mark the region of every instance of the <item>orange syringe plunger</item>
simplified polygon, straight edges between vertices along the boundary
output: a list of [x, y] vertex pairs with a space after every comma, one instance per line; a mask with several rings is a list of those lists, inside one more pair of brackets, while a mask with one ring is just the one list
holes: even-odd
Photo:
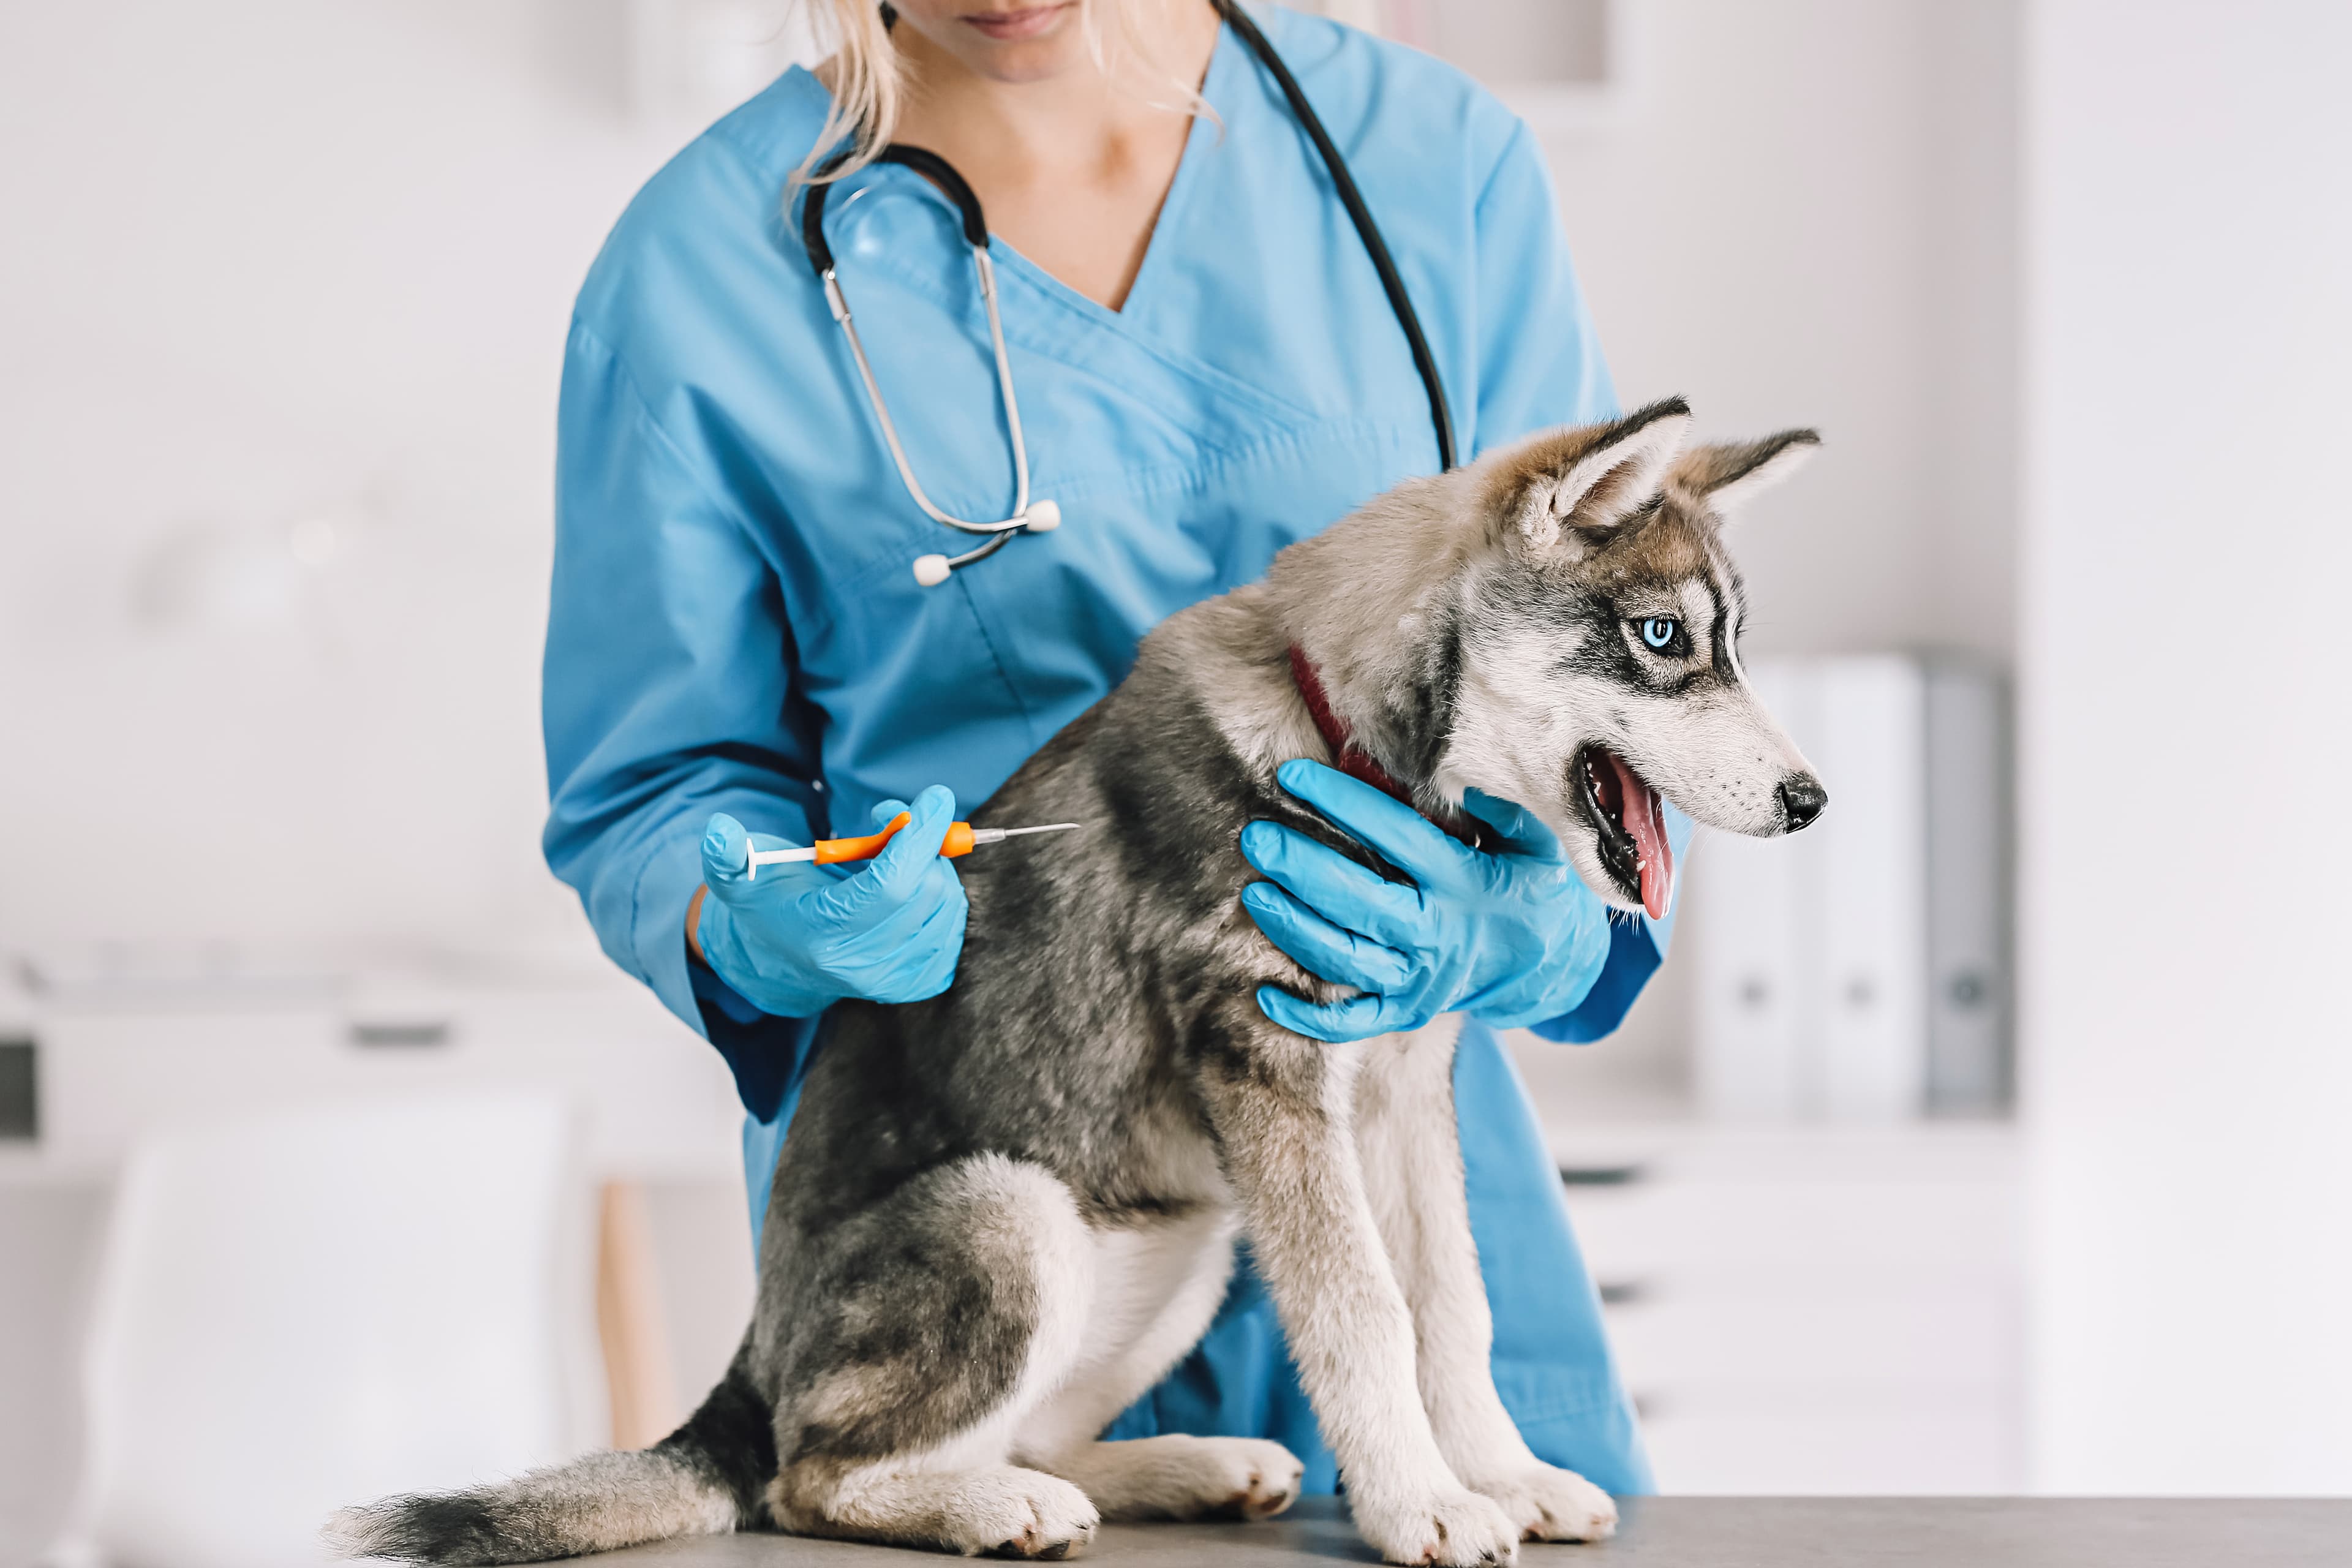
[[[835, 864], [872, 859], [911, 820], [909, 813], [900, 812], [877, 833], [867, 836], [818, 840], [814, 845], [767, 851], [748, 850], [747, 879], [755, 879], [759, 866], [793, 863]], [[1013, 837], [1075, 829], [1079, 824], [1068, 823], [1011, 828], [975, 828], [966, 821], [950, 824], [940, 852], [943, 858], [959, 858], [979, 846], [997, 843]]]

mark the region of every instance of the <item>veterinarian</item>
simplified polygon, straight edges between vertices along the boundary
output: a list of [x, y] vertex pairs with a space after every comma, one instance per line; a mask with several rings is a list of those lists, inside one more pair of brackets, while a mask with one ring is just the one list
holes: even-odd
[[[1539, 427], [1606, 417], [1615, 404], [1538, 148], [1523, 124], [1463, 76], [1423, 55], [1274, 5], [1251, 10], [1351, 172], [1429, 347], [1425, 376], [1362, 231], [1275, 74], [1207, 0], [900, 0], [895, 16], [860, 0], [826, 0], [842, 44], [819, 73], [794, 68], [686, 149], [630, 205], [583, 287], [571, 329], [561, 397], [557, 539], [544, 681], [551, 867], [578, 891], [606, 952], [723, 1053], [748, 1111], [743, 1147], [755, 1226], [827, 1005], [847, 997], [913, 1001], [953, 984], [966, 909], [943, 831], [1126, 674], [1140, 637], [1167, 615], [1258, 576], [1277, 551], [1403, 478], [1442, 467], [1433, 379], [1461, 460]], [[1494, 1026], [1581, 1043], [1610, 1032], [1660, 960], [1669, 921], [1611, 925], [1583, 886], [1500, 858], [1480, 889], [1425, 888], [1420, 930], [1376, 944], [1359, 882], [1298, 874], [1270, 825], [1244, 836], [1254, 865], [1293, 873], [1246, 900], [1266, 933], [1314, 970], [1365, 994], [1321, 1010], [1278, 994], [1262, 1002], [1277, 1023], [1336, 1042], [1465, 1012], [1454, 1081], [1473, 1224], [1494, 1311], [1496, 1383], [1533, 1450], [1622, 1494], [1651, 1480], [1543, 1137]], [[1106, 1436], [1181, 1431], [1273, 1436], [1306, 1459], [1310, 1490], [1335, 1481], [1267, 1298], [1244, 1263], [1207, 1339]], [[738, 874], [747, 826], [766, 845], [866, 831], [910, 798], [913, 825], [867, 866]], [[1003, 365], [956, 202], [916, 168], [855, 155], [890, 141], [943, 155], [985, 208]], [[1329, 768], [1307, 768], [1294, 792], [1370, 844], [1440, 829], [1402, 809], [1369, 811]], [[853, 354], [803, 237], [809, 174], [844, 149], [819, 228], [859, 338]], [[943, 524], [1018, 519], [1037, 497], [1059, 511], [989, 537]], [[1039, 840], [981, 853], [1055, 854]]]

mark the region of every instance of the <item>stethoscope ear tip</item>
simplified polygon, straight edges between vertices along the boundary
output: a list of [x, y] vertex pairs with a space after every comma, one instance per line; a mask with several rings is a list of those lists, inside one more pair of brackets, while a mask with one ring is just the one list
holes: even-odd
[[1040, 499], [1032, 502], [1022, 515], [1021, 520], [1025, 531], [1039, 533], [1054, 531], [1061, 525], [1062, 516], [1058, 504], [1050, 499]]
[[925, 587], [936, 586], [945, 583], [950, 574], [950, 565], [946, 555], [939, 553], [928, 553], [918, 557], [912, 562], [912, 572], [917, 583]]

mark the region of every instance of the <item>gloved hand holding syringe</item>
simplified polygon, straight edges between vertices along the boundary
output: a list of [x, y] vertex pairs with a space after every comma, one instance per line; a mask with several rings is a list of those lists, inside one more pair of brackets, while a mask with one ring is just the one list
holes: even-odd
[[936, 994], [951, 982], [962, 943], [968, 905], [952, 860], [975, 847], [1020, 834], [1067, 829], [1075, 823], [1028, 828], [977, 828], [956, 819], [953, 793], [935, 784], [908, 803], [882, 802], [872, 816], [877, 833], [797, 847], [768, 835], [755, 835], [725, 812], [710, 817], [700, 848], [704, 886], [688, 905], [686, 935], [689, 952], [761, 1012], [783, 1017], [809, 1017], [845, 997], [901, 1004]]

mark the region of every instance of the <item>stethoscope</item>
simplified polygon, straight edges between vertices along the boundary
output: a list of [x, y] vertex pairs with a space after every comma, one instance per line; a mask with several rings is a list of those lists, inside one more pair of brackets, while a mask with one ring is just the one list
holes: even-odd
[[[982, 207], [968, 184], [945, 158], [921, 148], [891, 142], [872, 160], [908, 167], [938, 185], [958, 207], [985, 309], [1013, 462], [1016, 492], [1012, 516], [993, 521], [974, 521], [950, 515], [929, 500], [913, 471], [856, 329], [822, 224], [830, 184], [824, 179], [852, 155], [846, 149], [826, 161], [808, 187], [801, 222], [805, 248], [834, 317], [843, 331], [896, 468], [911, 499], [933, 521], [985, 540], [961, 554], [926, 553], [911, 563], [914, 577], [924, 587], [943, 584], [953, 570], [987, 558], [1021, 532], [1045, 533], [1061, 525], [1061, 510], [1051, 498], [1032, 499], [1027, 455], [1001, 320], [996, 283]], [[1339, 152], [1297, 81], [1266, 37], [1234, 0], [1210, 0], [1222, 19], [1241, 38], [1278, 84], [1296, 118], [1316, 147], [1383, 287], [1426, 392], [1442, 470], [1455, 466], [1454, 440], [1442, 379], [1418, 318], [1383, 237]]]

